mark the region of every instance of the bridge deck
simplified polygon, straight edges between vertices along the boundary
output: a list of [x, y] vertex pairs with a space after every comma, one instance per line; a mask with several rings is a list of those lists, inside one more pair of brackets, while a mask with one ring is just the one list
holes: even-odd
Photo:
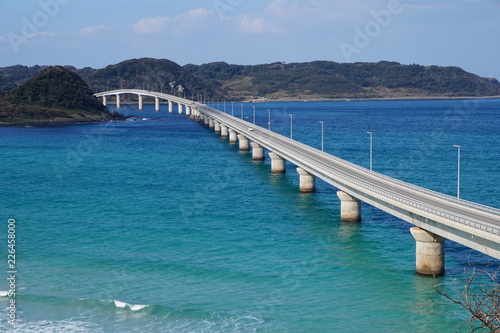
[[500, 259], [500, 209], [489, 207], [436, 192], [377, 173], [309, 146], [232, 116], [200, 104], [195, 104], [200, 111], [282, 157], [319, 178], [357, 198], [427, 230]]
[[135, 89], [122, 89], [96, 94], [97, 97], [123, 94], [127, 93], [160, 98], [195, 108], [202, 113], [271, 151], [348, 194], [428, 231], [500, 259], [500, 209], [494, 208], [463, 200], [430, 190], [377, 173], [309, 146], [247, 122], [199, 103], [166, 94]]

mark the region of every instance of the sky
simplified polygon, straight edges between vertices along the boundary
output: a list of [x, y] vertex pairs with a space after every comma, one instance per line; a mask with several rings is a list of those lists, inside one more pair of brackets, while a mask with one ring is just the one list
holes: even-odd
[[232, 64], [260, 64], [278, 62], [303, 62], [321, 60], [340, 62], [363, 62], [394, 61], [406, 64], [457, 66], [481, 76], [500, 78], [500, 0], [139, 0], [0, 0], [0, 67], [15, 65], [70, 65], [80, 68], [87, 67], [100, 68], [133, 58], [151, 57], [171, 60], [181, 65], [222, 61]]

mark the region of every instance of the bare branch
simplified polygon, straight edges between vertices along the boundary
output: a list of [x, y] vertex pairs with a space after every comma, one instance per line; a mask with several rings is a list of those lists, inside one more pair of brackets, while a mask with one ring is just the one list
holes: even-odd
[[498, 278], [499, 270], [492, 272], [488, 270], [488, 265], [483, 269], [478, 269], [474, 267], [470, 270], [464, 269], [464, 276], [463, 280], [453, 279], [454, 281], [435, 284], [435, 290], [441, 295], [453, 303], [459, 305], [465, 309], [470, 313], [470, 317], [464, 324], [468, 324], [468, 332], [500, 332], [500, 286], [498, 283]]

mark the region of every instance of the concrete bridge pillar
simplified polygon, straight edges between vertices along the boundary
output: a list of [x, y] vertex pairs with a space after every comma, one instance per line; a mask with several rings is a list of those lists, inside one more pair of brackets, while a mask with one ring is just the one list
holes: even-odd
[[168, 103], [168, 109], [169, 113], [173, 113], [173, 102], [169, 100]]
[[350, 222], [359, 222], [361, 219], [361, 209], [360, 200], [350, 195], [343, 191], [338, 191], [337, 194], [341, 202], [341, 221]]
[[428, 276], [439, 276], [444, 274], [444, 238], [432, 233], [418, 227], [413, 227], [409, 230], [416, 241], [416, 270], [417, 274]]
[[209, 117], [209, 128], [214, 128], [215, 126], [215, 122], [213, 118]]
[[121, 107], [121, 101], [120, 96], [118, 93], [116, 96], [116, 105], [117, 109], [120, 109]]
[[160, 111], [160, 99], [157, 97], [155, 97], [155, 111], [158, 112]]
[[101, 96], [103, 97], [103, 105], [106, 106], [107, 106], [107, 96], [103, 95], [105, 96]]
[[265, 151], [264, 147], [263, 147], [259, 144], [257, 142], [253, 142], [251, 143], [252, 149], [252, 159], [255, 161], [264, 161], [265, 159], [264, 151]]
[[214, 132], [216, 133], [220, 133], [221, 131], [221, 124], [217, 121], [214, 120]]
[[315, 176], [311, 174], [305, 170], [301, 168], [296, 169], [300, 176], [300, 192], [303, 193], [311, 193], [315, 191]]
[[139, 110], [143, 110], [143, 97], [142, 95], [138, 95], [139, 102], [138, 103], [138, 108]]
[[228, 129], [229, 135], [229, 142], [232, 143], [236, 143], [238, 142], [237, 133], [232, 129]]
[[186, 115], [189, 116], [191, 115], [191, 107], [187, 106], [186, 107]]
[[281, 157], [278, 155], [270, 151], [269, 155], [271, 159], [271, 172], [275, 174], [284, 173], [286, 173], [286, 160]]
[[183, 105], [179, 103], [178, 106], [178, 113], [181, 114], [183, 113]]
[[249, 141], [246, 137], [240, 134], [241, 135], [237, 135], [237, 136], [239, 140], [239, 151], [245, 151], [245, 152], [250, 150]]
[[226, 126], [222, 124], [220, 125], [221, 129], [221, 137], [225, 138], [229, 135], [227, 126]]
[[210, 118], [206, 115], [204, 115], [204, 125], [208, 126], [209, 124], [209, 120]]

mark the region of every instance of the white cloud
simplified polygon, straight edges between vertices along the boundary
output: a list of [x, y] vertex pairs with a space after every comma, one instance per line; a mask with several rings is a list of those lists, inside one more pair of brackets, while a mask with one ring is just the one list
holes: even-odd
[[338, 0], [334, 1], [328, 0], [271, 0], [267, 6], [258, 12], [233, 19], [238, 22], [239, 32], [247, 34], [280, 33], [298, 32], [313, 27], [332, 27], [333, 24], [340, 24], [349, 20], [364, 20], [366, 15], [369, 15], [370, 11], [379, 8], [384, 8], [384, 0], [365, 0], [361, 1], [343, 0]]
[[273, 33], [282, 33], [286, 32], [286, 31], [273, 25], [269, 23], [262, 17], [249, 15], [244, 16], [236, 19], [236, 21], [239, 26], [239, 32], [246, 34], [252, 34]]
[[239, 25], [240, 23], [240, 32], [245, 33], [255, 34], [258, 33], [263, 33], [265, 29], [265, 25], [264, 20], [263, 18], [257, 18], [251, 19], [247, 16], [245, 16], [240, 19]]
[[141, 34], [151, 34], [164, 32], [170, 19], [169, 17], [156, 17], [154, 18], [145, 18], [141, 20], [134, 24], [133, 28], [136, 33]]
[[203, 8], [199, 8], [199, 9], [190, 10], [189, 12], [182, 14], [179, 15], [175, 18], [183, 20], [185, 19], [192, 20], [196, 20], [203, 19], [210, 16], [215, 15], [214, 12]]
[[338, 0], [334, 1], [328, 0], [306, 0], [302, 1], [286, 0], [272, 0], [262, 13], [267, 15], [271, 15], [277, 19], [286, 21], [297, 20], [321, 21], [324, 20], [347, 20], [353, 16], [357, 16], [361, 13], [369, 13], [372, 9], [382, 8], [387, 6], [387, 1], [383, 0], [358, 1], [346, 0]]
[[217, 17], [213, 11], [202, 8], [200, 8], [178, 15], [172, 18], [167, 16], [163, 17], [145, 18], [134, 24], [133, 29], [136, 33], [141, 34], [170, 33], [173, 34], [186, 34], [202, 30], [214, 22], [216, 22]]
[[77, 32], [77, 34], [84, 36], [89, 36], [98, 34], [102, 32], [107, 31], [111, 29], [112, 28], [106, 25], [99, 25], [97, 26], [88, 26]]
[[58, 35], [54, 32], [36, 32], [38, 33], [31, 34], [24, 36], [23, 37], [27, 39], [33, 39], [41, 37], [48, 37], [46, 36], [52, 37]]
[[201, 8], [199, 9], [195, 9], [183, 14], [177, 16], [172, 20], [173, 25], [171, 28], [171, 32], [175, 34], [182, 34], [200, 31], [210, 27], [211, 24], [217, 22], [217, 18], [215, 12], [205, 9]]
[[266, 12], [273, 15], [278, 18], [283, 19], [292, 19], [300, 15], [301, 9], [297, 2], [292, 2], [288, 0], [275, 0], [270, 3], [266, 9]]

